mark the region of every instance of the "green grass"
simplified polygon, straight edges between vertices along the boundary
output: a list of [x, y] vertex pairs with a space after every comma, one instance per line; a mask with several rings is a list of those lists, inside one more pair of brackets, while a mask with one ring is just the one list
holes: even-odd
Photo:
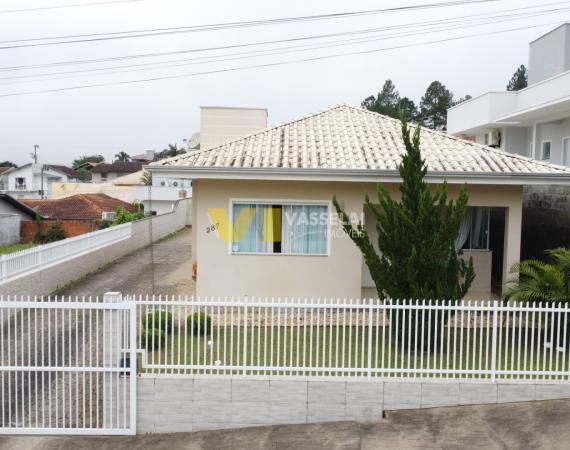
[[33, 247], [35, 245], [32, 243], [19, 243], [17, 244], [1, 246], [0, 247], [0, 255], [13, 253]]
[[[321, 375], [340, 374], [348, 376], [367, 375], [366, 371], [352, 371], [347, 369], [367, 368], [369, 364], [369, 342], [371, 346], [373, 376], [392, 376], [413, 377], [423, 375], [413, 369], [466, 369], [485, 370], [491, 368], [491, 348], [487, 344], [486, 327], [482, 336], [478, 328], [475, 340], [471, 330], [457, 328], [455, 338], [453, 328], [449, 329], [449, 341], [445, 327], [445, 340], [438, 340], [436, 353], [432, 349], [429, 353], [415, 348], [413, 342], [409, 345], [405, 342], [395, 341], [388, 328], [374, 327], [369, 339], [368, 327], [346, 326], [313, 327], [313, 335], [311, 340], [309, 326], [297, 333], [296, 328], [280, 327], [267, 328], [249, 325], [244, 344], [243, 327], [238, 337], [238, 327], [213, 327], [207, 338], [185, 334], [183, 328], [167, 336], [159, 349], [147, 351], [147, 364], [162, 365], [216, 365], [216, 360], [227, 366], [248, 366], [246, 374], [263, 375], [286, 375], [296, 373], [290, 368], [310, 366], [318, 369], [304, 372], [303, 375]], [[530, 331], [525, 340], [524, 329], [519, 339], [518, 328], [505, 327], [498, 331], [503, 345], [497, 353], [496, 369], [501, 370], [542, 370], [545, 361], [545, 371], [550, 369], [551, 351], [546, 349], [546, 361], [544, 357], [543, 336], [538, 328]], [[172, 367], [147, 369], [149, 373], [209, 373], [216, 372], [209, 369], [180, 369]], [[568, 353], [552, 352], [552, 369], [570, 368]], [[411, 373], [382, 371], [383, 367], [412, 369]], [[456, 377], [465, 378], [466, 374], [432, 375], [432, 378]], [[220, 369], [220, 373], [231, 374], [243, 374], [243, 370]], [[271, 366], [280, 368], [271, 372], [256, 368], [256, 366]], [[490, 375], [482, 374], [474, 378], [489, 379]], [[534, 341], [531, 360], [531, 340], [534, 332]], [[463, 333], [463, 345], [460, 349], [460, 333]], [[532, 378], [536, 375], [525, 375], [524, 378]], [[384, 355], [381, 354], [384, 341]], [[525, 344], [527, 350], [525, 359]]]

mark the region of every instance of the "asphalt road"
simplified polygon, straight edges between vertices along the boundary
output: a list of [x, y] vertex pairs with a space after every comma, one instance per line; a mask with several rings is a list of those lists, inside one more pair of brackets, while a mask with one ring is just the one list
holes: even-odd
[[540, 402], [462, 407], [438, 408], [387, 413], [387, 419], [371, 422], [347, 422], [305, 425], [278, 426], [192, 433], [144, 435], [128, 437], [0, 437], [0, 449], [67, 450], [90, 449], [105, 450], [158, 449], [202, 450], [267, 449], [278, 450], [359, 449], [486, 449], [570, 449], [570, 400]]

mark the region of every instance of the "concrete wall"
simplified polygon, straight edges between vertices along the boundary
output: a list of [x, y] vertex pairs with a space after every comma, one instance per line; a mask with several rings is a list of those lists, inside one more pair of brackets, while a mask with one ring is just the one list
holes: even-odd
[[293, 424], [353, 420], [372, 420], [382, 418], [383, 410], [395, 410], [478, 404], [489, 404], [566, 398], [570, 398], [570, 384], [516, 384], [487, 382], [433, 381], [391, 381], [340, 379], [315, 380], [304, 378], [205, 377], [164, 376], [143, 376], [137, 380], [137, 433], [191, 432], [201, 430], [284, 424]]
[[8, 245], [15, 244], [20, 242], [20, 227], [21, 217], [16, 214], [0, 214], [0, 245]]
[[[376, 186], [372, 183], [347, 183], [256, 181], [196, 180], [194, 184], [193, 198], [194, 218], [194, 253], [198, 261], [197, 294], [203, 296], [258, 296], [360, 298], [363, 275], [361, 253], [333, 219], [329, 256], [231, 254], [229, 244], [221, 233], [208, 231], [212, 226], [209, 208], [222, 208], [229, 213], [230, 199], [283, 200], [331, 201], [334, 193], [348, 212], [360, 219], [363, 214], [365, 193], [375, 198]], [[471, 185], [470, 190], [470, 206], [506, 207], [507, 211], [505, 254], [505, 267], [509, 267], [519, 260], [522, 207], [522, 186]], [[399, 198], [398, 184], [384, 184], [396, 198]], [[460, 188], [456, 185], [449, 185], [450, 197], [455, 198]]]
[[[45, 269], [28, 274], [0, 284], [0, 294], [7, 295], [47, 295], [70, 282], [98, 269], [120, 257], [146, 246], [150, 241], [150, 232], [149, 221], [152, 219], [148, 218], [133, 223], [133, 236], [129, 239], [102, 248], [49, 267]], [[155, 241], [169, 234], [184, 228], [189, 222], [190, 207], [189, 206], [190, 200], [179, 201], [177, 208], [172, 213], [156, 216], [152, 220], [153, 240]]]
[[529, 50], [529, 56], [528, 79], [529, 85], [533, 84], [570, 69], [570, 25], [566, 24], [553, 30], [530, 43]]
[[201, 107], [201, 114], [200, 141], [200, 149], [208, 149], [220, 145], [224, 143], [267, 128], [267, 119], [268, 113], [266, 109], [262, 108], [242, 108], [220, 107]]

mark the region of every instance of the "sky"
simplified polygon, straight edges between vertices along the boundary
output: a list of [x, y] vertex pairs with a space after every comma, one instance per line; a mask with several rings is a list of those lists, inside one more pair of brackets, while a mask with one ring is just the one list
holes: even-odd
[[[144, 0], [93, 5], [98, 0], [0, 0], [0, 159], [22, 164], [29, 163], [34, 144], [40, 145], [39, 162], [70, 165], [74, 158], [88, 154], [102, 154], [109, 162], [119, 150], [134, 155], [149, 150], [162, 150], [170, 143], [180, 144], [200, 128], [200, 106], [239, 106], [268, 108], [270, 126], [343, 103], [358, 105], [366, 96], [377, 93], [386, 79], [392, 79], [401, 95], [418, 102], [432, 80], [442, 81], [458, 98], [468, 94], [475, 96], [490, 90], [503, 90], [518, 65], [527, 63], [529, 42], [570, 18], [570, 3], [553, 0], [501, 0], [465, 5], [381, 13], [323, 20], [154, 36], [29, 47], [1, 48], [48, 41], [21, 41], [25, 39], [156, 29], [382, 9], [396, 6], [433, 4], [439, 0], [351, 0], [292, 0], [284, 1], [252, 0]], [[373, 33], [343, 36], [204, 52], [209, 48], [380, 28]], [[187, 52], [156, 57], [19, 69], [14, 67], [180, 51]], [[374, 52], [318, 60], [189, 76], [198, 72], [208, 72], [369, 50]], [[32, 92], [172, 76], [178, 78], [40, 93]], [[504, 11], [532, 6], [538, 8], [516, 11], [528, 15], [496, 19]], [[495, 23], [474, 26], [474, 19], [486, 13], [493, 14]], [[234, 54], [265, 49], [269, 54], [240, 59]], [[12, 10], [80, 4], [84, 6], [22, 11]], [[228, 61], [195, 61], [207, 55]], [[555, 8], [559, 10], [538, 16], [528, 13]], [[179, 67], [140, 66], [152, 62]], [[408, 25], [428, 21], [422, 30]], [[299, 48], [310, 43], [329, 48]], [[459, 21], [433, 24], [428, 22], [450, 19]], [[365, 37], [367, 42], [346, 41]], [[88, 72], [58, 74], [80, 70], [92, 70]], [[479, 36], [461, 39], [454, 38], [475, 34]], [[139, 64], [135, 67], [110, 68]]]

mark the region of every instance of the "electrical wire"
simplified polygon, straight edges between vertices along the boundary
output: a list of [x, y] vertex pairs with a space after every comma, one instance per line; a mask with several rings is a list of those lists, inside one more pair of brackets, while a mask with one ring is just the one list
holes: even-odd
[[113, 1], [99, 2], [95, 2], [78, 4], [64, 5], [58, 5], [42, 7], [38, 7], [22, 9], [0, 10], [0, 14], [14, 13], [27, 12], [31, 12], [43, 10], [48, 10], [69, 8], [84, 7], [93, 6], [112, 5], [122, 3], [129, 3], [147, 1], [145, 0], [111, 0]]
[[[486, 19], [478, 19], [467, 24], [454, 21], [452, 26], [444, 27], [439, 24], [435, 24], [429, 28], [416, 32], [399, 33], [372, 38], [364, 37], [333, 41], [322, 44], [309, 44], [244, 52], [235, 52], [224, 55], [208, 56], [163, 62], [157, 62], [109, 67], [79, 70], [15, 76], [0, 78], [0, 85], [4, 85], [42, 81], [50, 81], [73, 78], [80, 76], [109, 75], [150, 70], [156, 70], [200, 64], [224, 62], [260, 57], [311, 51], [327, 48], [334, 48], [349, 45], [357, 45], [386, 40], [420, 35], [486, 25], [532, 17], [547, 14], [542, 12], [531, 16], [527, 13], [523, 16], [517, 16], [514, 20], [512, 14], [506, 17], [502, 16], [493, 20]], [[557, 9], [557, 13], [563, 10], [570, 11], [570, 7]], [[157, 67], [147, 67], [150, 65], [160, 65]], [[26, 78], [37, 78], [45, 77], [39, 80]], [[56, 75], [69, 75], [74, 74], [70, 76], [53, 76]], [[127, 68], [131, 70], [114, 70]], [[169, 64], [171, 61], [179, 64]], [[18, 80], [7, 82], [5, 80]], [[23, 81], [20, 79], [28, 79]]]
[[564, 23], [559, 21], [521, 27], [474, 34], [409, 44], [398, 45], [396, 46], [350, 52], [340, 53], [286, 61], [280, 61], [269, 63], [246, 66], [228, 68], [174, 75], [168, 75], [141, 79], [111, 82], [99, 83], [31, 91], [26, 91], [4, 94], [0, 94], [0, 98], [69, 91], [99, 87], [137, 84], [155, 81], [184, 78], [245, 70], [280, 66], [292, 64], [324, 60], [348, 56], [370, 54], [386, 51], [421, 46], [450, 42], [470, 38], [508, 33], [510, 32], [530, 29]]
[[[72, 39], [63, 41], [31, 44], [23, 44], [0, 47], [2, 49], [8, 49], [52, 45], [80, 43], [153, 36], [193, 32], [214, 31], [248, 27], [252, 27], [320, 20], [326, 20], [407, 11], [437, 8], [503, 1], [504, 0], [457, 0], [453, 1], [404, 6], [380, 9], [304, 16], [236, 22], [180, 27], [159, 28], [144, 30], [99, 33], [53, 37], [32, 38], [0, 41], [0, 43], [10, 43], [27, 42], [43, 40]], [[143, 0], [122, 0], [126, 1], [145, 1]]]
[[[376, 28], [343, 32], [300, 37], [285, 39], [227, 45], [207, 48], [189, 49], [166, 52], [158, 52], [142, 54], [124, 55], [115, 57], [92, 59], [72, 60], [22, 66], [8, 66], [0, 67], [0, 71], [6, 71], [23, 70], [43, 68], [82, 64], [89, 64], [145, 58], [150, 58], [199, 52], [223, 50], [246, 47], [311, 40], [355, 34], [371, 33], [396, 29], [400, 30], [411, 27], [443, 24], [463, 19], [472, 19], [476, 17], [481, 17], [494, 14], [489, 12], [451, 18], [405, 24]], [[518, 11], [530, 9], [528, 7], [497, 11], [500, 13], [512, 13]], [[535, 13], [551, 13], [562, 10], [559, 7], [551, 10], [532, 12]], [[564, 3], [569, 5], [570, 1], [556, 2], [556, 4]], [[553, 4], [547, 4], [543, 6], [548, 6]], [[495, 13], [494, 17], [499, 17]], [[165, 61], [168, 62], [177, 62], [175, 61]]]

